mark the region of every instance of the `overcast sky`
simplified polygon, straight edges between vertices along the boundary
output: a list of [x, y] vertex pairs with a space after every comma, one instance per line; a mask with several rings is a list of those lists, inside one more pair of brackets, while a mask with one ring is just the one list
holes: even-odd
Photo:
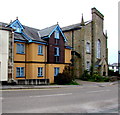
[[9, 23], [11, 19], [13, 22], [18, 16], [19, 21], [24, 25], [40, 29], [56, 24], [58, 21], [61, 28], [62, 27], [81, 22], [81, 17], [83, 12], [84, 20], [86, 21], [91, 20], [92, 17], [91, 12], [91, 8], [96, 7], [104, 16], [104, 33], [106, 29], [108, 33], [108, 38], [109, 58], [109, 63], [112, 63], [117, 62], [118, 58], [118, 54], [117, 56], [118, 50], [118, 2], [119, 0], [73, 0], [1, 0], [0, 3], [0, 22], [2, 22]]

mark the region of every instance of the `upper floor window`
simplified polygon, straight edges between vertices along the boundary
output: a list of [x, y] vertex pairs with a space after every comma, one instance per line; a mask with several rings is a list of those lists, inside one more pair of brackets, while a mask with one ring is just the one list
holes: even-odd
[[54, 52], [54, 56], [60, 56], [60, 48], [59, 47], [55, 47]]
[[42, 45], [38, 45], [38, 55], [43, 55], [43, 46]]
[[18, 23], [17, 23], [13, 25], [13, 29], [17, 30], [15, 32], [21, 33], [21, 29]]
[[17, 44], [17, 53], [20, 54], [25, 54], [25, 45], [23, 44]]
[[55, 67], [54, 70], [54, 76], [57, 76], [59, 73], [59, 67]]
[[101, 54], [101, 41], [99, 39], [97, 42], [97, 58], [99, 58], [100, 60]]
[[55, 30], [54, 34], [54, 38], [59, 39], [59, 31], [57, 30]]
[[24, 67], [17, 67], [16, 70], [16, 77], [24, 77]]
[[89, 53], [90, 53], [90, 43], [88, 41], [86, 44], [86, 52]]
[[42, 77], [43, 75], [43, 67], [38, 67], [38, 77]]
[[58, 45], [59, 43], [59, 39], [55, 39], [55, 45]]

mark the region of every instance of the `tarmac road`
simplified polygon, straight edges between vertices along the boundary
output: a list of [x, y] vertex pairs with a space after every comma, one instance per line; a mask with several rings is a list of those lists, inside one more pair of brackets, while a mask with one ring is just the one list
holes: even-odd
[[16, 90], [18, 89], [10, 90], [6, 90], [2, 91], [2, 97], [4, 98], [1, 98], [2, 102], [2, 113], [103, 113], [118, 113], [118, 84], [110, 85], [101, 85], [97, 84], [99, 85], [88, 85], [69, 87], [70, 86], [60, 88], [32, 89], [24, 89]]

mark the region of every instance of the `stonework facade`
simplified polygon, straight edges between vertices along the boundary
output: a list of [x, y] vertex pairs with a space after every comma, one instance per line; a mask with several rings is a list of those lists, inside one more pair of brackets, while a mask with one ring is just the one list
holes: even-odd
[[79, 77], [83, 74], [84, 70], [88, 70], [89, 71], [91, 67], [101, 75], [106, 76], [108, 75], [108, 56], [107, 39], [107, 34], [105, 35], [103, 31], [103, 25], [104, 17], [96, 8], [92, 8], [92, 19], [93, 20], [84, 22], [83, 15], [82, 18], [81, 23], [76, 24], [65, 27], [62, 28], [63, 31], [68, 40], [68, 46], [69, 44], [72, 48], [73, 46], [73, 53], [72, 57], [73, 57], [72, 61], [74, 66], [74, 73], [76, 73], [76, 76]]

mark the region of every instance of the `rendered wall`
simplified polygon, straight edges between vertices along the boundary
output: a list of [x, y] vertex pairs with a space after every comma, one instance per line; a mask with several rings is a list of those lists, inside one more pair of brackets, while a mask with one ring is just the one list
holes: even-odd
[[7, 81], [8, 79], [8, 54], [9, 52], [8, 51], [9, 47], [8, 49], [9, 43], [9, 32], [10, 31], [0, 30], [0, 67], [1, 65], [0, 70], [0, 81]]

